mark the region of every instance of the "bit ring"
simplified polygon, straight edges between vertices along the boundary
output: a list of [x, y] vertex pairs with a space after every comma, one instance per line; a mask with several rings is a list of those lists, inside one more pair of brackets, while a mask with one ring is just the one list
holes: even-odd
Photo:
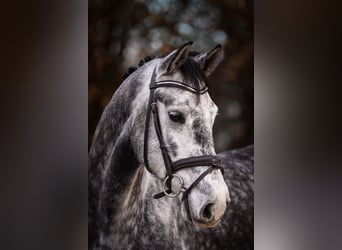
[[[170, 176], [166, 176], [163, 182], [163, 191], [166, 196], [174, 198], [175, 197], [179, 195], [182, 191], [183, 186], [184, 182], [184, 180], [180, 176], [176, 174], [173, 174]], [[166, 183], [170, 177], [172, 178], [170, 179], [174, 178], [174, 177], [178, 179], [181, 186], [178, 192], [177, 193], [173, 193], [171, 189], [171, 193], [169, 193], [167, 192], [167, 188]]]

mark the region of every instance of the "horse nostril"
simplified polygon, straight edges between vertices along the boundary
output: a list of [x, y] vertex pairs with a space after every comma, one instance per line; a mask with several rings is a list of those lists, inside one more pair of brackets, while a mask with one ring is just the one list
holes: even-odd
[[210, 203], [206, 205], [202, 211], [201, 215], [202, 219], [207, 220], [209, 221], [213, 219], [214, 211], [214, 204], [212, 203]]

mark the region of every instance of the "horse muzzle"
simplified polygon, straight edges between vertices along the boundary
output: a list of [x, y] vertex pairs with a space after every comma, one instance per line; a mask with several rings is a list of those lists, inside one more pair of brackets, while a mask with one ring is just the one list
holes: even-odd
[[210, 185], [208, 188], [208, 183], [202, 183], [204, 184], [199, 186], [190, 193], [188, 199], [183, 201], [183, 216], [194, 224], [200, 228], [211, 228], [217, 226], [223, 217], [226, 210], [230, 203], [230, 198], [228, 189], [225, 183], [219, 183], [216, 185]]

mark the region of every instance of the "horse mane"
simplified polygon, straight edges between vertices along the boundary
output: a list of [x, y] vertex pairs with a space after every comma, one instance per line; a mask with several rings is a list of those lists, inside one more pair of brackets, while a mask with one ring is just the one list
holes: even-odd
[[146, 63], [154, 59], [159, 58], [165, 57], [165, 55], [161, 54], [163, 55], [147, 56], [139, 61], [138, 66], [134, 67], [134, 66], [129, 67], [126, 73], [122, 76], [122, 80], [126, 80], [125, 79], [139, 68], [145, 64]]

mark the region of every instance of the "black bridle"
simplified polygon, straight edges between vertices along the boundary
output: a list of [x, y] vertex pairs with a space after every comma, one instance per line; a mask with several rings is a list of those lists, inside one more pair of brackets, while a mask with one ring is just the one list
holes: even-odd
[[[220, 169], [223, 174], [223, 169], [220, 165], [220, 158], [215, 155], [207, 155], [190, 157], [178, 160], [179, 161], [172, 162], [162, 134], [158, 112], [158, 107], [156, 102], [155, 91], [157, 88], [164, 87], [171, 87], [178, 88], [197, 94], [203, 94], [207, 92], [208, 88], [206, 87], [199, 90], [180, 82], [172, 80], [156, 81], [156, 67], [152, 74], [150, 86], [150, 93], [145, 125], [144, 144], [144, 163], [147, 169], [150, 173], [155, 175], [150, 168], [148, 161], [148, 136], [151, 113], [153, 114], [154, 126], [159, 142], [162, 155], [166, 170], [166, 175], [163, 184], [164, 191], [154, 195], [155, 200], [165, 196], [172, 197], [176, 197], [183, 191], [182, 202], [184, 199], [188, 205], [187, 198], [192, 189], [207, 175], [215, 169]], [[202, 173], [200, 175], [187, 189], [183, 187], [184, 182], [181, 176], [174, 174], [181, 169], [194, 167], [198, 167], [200, 166], [208, 166], [209, 168]], [[171, 185], [171, 180], [175, 177], [179, 180], [181, 187], [178, 193], [173, 193]]]

